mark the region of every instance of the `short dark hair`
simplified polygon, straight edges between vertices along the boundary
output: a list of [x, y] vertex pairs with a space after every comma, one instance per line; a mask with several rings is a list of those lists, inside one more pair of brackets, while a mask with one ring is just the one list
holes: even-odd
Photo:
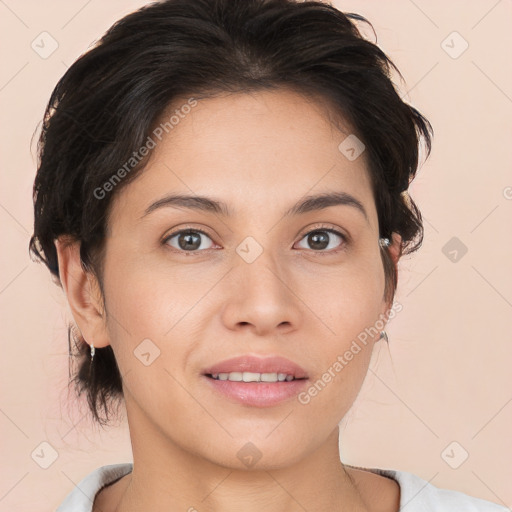
[[[166, 0], [149, 4], [117, 21], [92, 48], [78, 58], [57, 83], [46, 108], [38, 145], [38, 168], [33, 191], [35, 223], [28, 250], [46, 265], [60, 285], [55, 239], [62, 235], [80, 243], [80, 257], [83, 268], [96, 276], [104, 293], [102, 267], [109, 209], [113, 199], [145, 166], [147, 158], [141, 159], [103, 199], [99, 200], [96, 193], [133, 154], [145, 144], [153, 126], [169, 105], [179, 97], [207, 98], [222, 93], [288, 89], [327, 101], [334, 115], [347, 123], [364, 144], [378, 216], [380, 236], [390, 238], [394, 231], [402, 237], [401, 255], [415, 251], [422, 244], [423, 230], [421, 214], [414, 202], [404, 194], [417, 171], [421, 139], [425, 145], [427, 158], [430, 153], [432, 128], [428, 120], [401, 99], [392, 81], [392, 71], [403, 78], [398, 69], [377, 45], [365, 39], [355, 24], [359, 21], [372, 25], [361, 15], [342, 12], [320, 1], [274, 0]], [[98, 349], [90, 372], [88, 345], [80, 334], [74, 341], [80, 368], [71, 380], [79, 396], [84, 390], [95, 420], [102, 424], [109, 423], [109, 403], [123, 398], [122, 381], [111, 346]], [[381, 251], [386, 278], [385, 297], [393, 299], [397, 283], [396, 269], [387, 249]], [[71, 354], [72, 325], [68, 329], [69, 350]], [[100, 406], [105, 414], [105, 420], [99, 416]]]

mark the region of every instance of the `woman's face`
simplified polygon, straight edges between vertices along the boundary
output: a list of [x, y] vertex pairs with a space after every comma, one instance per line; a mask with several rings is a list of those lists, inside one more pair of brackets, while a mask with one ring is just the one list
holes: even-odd
[[[277, 467], [300, 459], [324, 443], [353, 404], [363, 382], [377, 335], [363, 343], [357, 337], [384, 315], [390, 306], [384, 302], [384, 272], [380, 254], [378, 222], [364, 152], [357, 156], [362, 147], [330, 124], [324, 107], [291, 91], [230, 95], [199, 101], [192, 108], [175, 107], [161, 119], [167, 121], [177, 108], [181, 114], [162, 131], [162, 141], [152, 134], [156, 146], [147, 168], [119, 193], [112, 205], [104, 266], [104, 285], [107, 316], [103, 337], [112, 345], [122, 376], [133, 445], [148, 450], [157, 437], [163, 445], [178, 447], [217, 464], [233, 467], [247, 466], [247, 454], [261, 459], [258, 466]], [[217, 382], [204, 374], [211, 366], [231, 358], [248, 355], [260, 358], [275, 356], [284, 357], [303, 368], [308, 379], [270, 384]], [[306, 208], [286, 214], [297, 204], [317, 194], [345, 194], [360, 202], [361, 208], [351, 201], [322, 208]], [[226, 210], [212, 211], [198, 202], [152, 205], [171, 195], [203, 196], [226, 205]], [[293, 390], [289, 398], [274, 399], [277, 388]], [[220, 388], [231, 390], [231, 396], [220, 392]], [[190, 234], [175, 234], [188, 228]], [[343, 357], [352, 348], [352, 358]]]

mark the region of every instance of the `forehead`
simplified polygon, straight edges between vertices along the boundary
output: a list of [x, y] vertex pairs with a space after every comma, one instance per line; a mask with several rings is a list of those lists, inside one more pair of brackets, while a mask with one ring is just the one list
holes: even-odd
[[112, 207], [112, 218], [131, 216], [133, 221], [143, 216], [149, 205], [168, 194], [205, 195], [223, 199], [228, 204], [231, 215], [238, 215], [269, 212], [273, 209], [282, 213], [303, 197], [329, 191], [343, 192], [356, 197], [364, 204], [372, 223], [375, 215], [371, 185], [364, 151], [357, 159], [349, 160], [338, 146], [353, 134], [348, 124], [340, 127], [332, 122], [332, 115], [327, 104], [289, 90], [249, 93], [224, 94], [213, 98], [196, 100], [195, 106], [184, 108], [179, 106], [191, 104], [186, 98], [175, 102], [162, 115], [155, 126], [160, 137], [152, 136], [155, 143], [149, 163], [139, 176], [122, 190]]

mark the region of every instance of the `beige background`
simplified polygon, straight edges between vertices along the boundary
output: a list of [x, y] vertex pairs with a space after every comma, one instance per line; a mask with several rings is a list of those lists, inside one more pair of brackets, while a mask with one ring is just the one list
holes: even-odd
[[[425, 218], [425, 241], [419, 252], [401, 261], [397, 300], [404, 309], [388, 324], [389, 348], [379, 343], [358, 401], [342, 424], [342, 452], [345, 463], [411, 471], [439, 487], [455, 489], [512, 507], [512, 428], [512, 339], [510, 325], [512, 309], [512, 152], [512, 69], [510, 65], [512, 3], [506, 0], [472, 1], [346, 0], [333, 3], [341, 10], [363, 14], [373, 23], [381, 47], [395, 62], [406, 79], [403, 96], [429, 118], [435, 129], [433, 156], [423, 165], [411, 191]], [[0, 480], [0, 510], [53, 511], [75, 484], [99, 465], [131, 461], [129, 435], [125, 423], [102, 433], [91, 425], [84, 405], [80, 410], [67, 396], [68, 361], [66, 327], [67, 303], [43, 266], [29, 260], [27, 248], [33, 220], [31, 190], [36, 168], [34, 147], [29, 144], [54, 85], [69, 65], [119, 17], [143, 5], [145, 1], [58, 0], [53, 2], [1, 0], [0, 23], [3, 38], [0, 75], [2, 182], [0, 193], [1, 250], [0, 299], [2, 329], [0, 418], [2, 465]], [[45, 30], [58, 42], [57, 50], [44, 60], [30, 46]], [[444, 246], [454, 237], [469, 249], [454, 262], [444, 255], [454, 248]], [[53, 452], [58, 458], [45, 469], [40, 466], [51, 462]]]

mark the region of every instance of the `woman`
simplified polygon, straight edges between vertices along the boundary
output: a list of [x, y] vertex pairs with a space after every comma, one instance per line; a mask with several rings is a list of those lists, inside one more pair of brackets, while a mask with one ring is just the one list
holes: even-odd
[[362, 38], [354, 22], [365, 20], [322, 3], [287, 0], [169, 0], [147, 6], [117, 22], [94, 47], [74, 63], [54, 89], [46, 112], [40, 144], [40, 163], [34, 187], [35, 227], [30, 247], [62, 285], [76, 322], [80, 366], [75, 379], [79, 390], [87, 394], [93, 416], [105, 424], [114, 401], [125, 400], [133, 452], [133, 463], [104, 466], [86, 476], [62, 503], [59, 512], [162, 510], [372, 511], [423, 510], [506, 510], [498, 505], [458, 492], [438, 489], [409, 472], [350, 466], [339, 460], [339, 424], [352, 405], [365, 378], [374, 344], [386, 337], [385, 324], [398, 307], [393, 303], [399, 257], [420, 247], [422, 238], [421, 214], [406, 192], [417, 170], [421, 140], [429, 153], [433, 128], [418, 111], [401, 100], [389, 76], [395, 67], [377, 46]]

